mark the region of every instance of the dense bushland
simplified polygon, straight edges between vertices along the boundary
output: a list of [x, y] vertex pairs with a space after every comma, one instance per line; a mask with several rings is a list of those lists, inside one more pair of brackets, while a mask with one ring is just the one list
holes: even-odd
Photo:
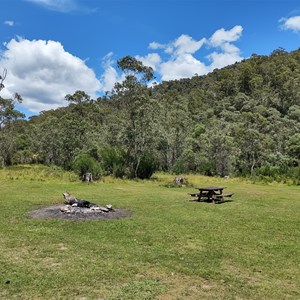
[[194, 76], [194, 78], [163, 82], [151, 88], [147, 87], [147, 82], [153, 79], [152, 69], [144, 66], [132, 57], [125, 57], [118, 62], [119, 69], [126, 74], [125, 82], [116, 84], [114, 90], [94, 100], [81, 91], [66, 96], [69, 106], [54, 110], [44, 111], [28, 120], [20, 120], [13, 107], [6, 111], [7, 103], [1, 98], [1, 107], [0, 154], [2, 166], [14, 164], [32, 163], [55, 164], [69, 170], [76, 165], [80, 156], [81, 165], [89, 165], [82, 160], [87, 159], [101, 173], [122, 177], [132, 177], [149, 178], [156, 169], [178, 173], [194, 172], [209, 175], [225, 176], [230, 174], [282, 180], [292, 178], [299, 185], [300, 136], [300, 50], [288, 53], [282, 49], [277, 49], [269, 56], [252, 55], [251, 58], [203, 76]]

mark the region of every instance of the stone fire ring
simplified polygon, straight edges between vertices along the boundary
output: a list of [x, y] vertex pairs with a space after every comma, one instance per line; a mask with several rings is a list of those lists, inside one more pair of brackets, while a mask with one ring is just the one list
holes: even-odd
[[115, 208], [111, 211], [107, 212], [103, 212], [95, 211], [87, 213], [80, 213], [80, 212], [72, 214], [65, 213], [61, 211], [62, 205], [53, 205], [31, 211], [27, 215], [28, 217], [36, 219], [53, 219], [74, 220], [72, 221], [81, 220], [110, 220], [123, 218], [130, 217], [132, 213], [123, 209]]

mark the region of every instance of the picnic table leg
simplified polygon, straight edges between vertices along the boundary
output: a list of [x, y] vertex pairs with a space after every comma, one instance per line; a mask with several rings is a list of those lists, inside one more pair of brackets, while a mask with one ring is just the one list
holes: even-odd
[[211, 197], [212, 203], [216, 204], [215, 203], [215, 196], [214, 198], [215, 192], [212, 192]]
[[222, 189], [220, 189], [218, 194], [214, 193], [215, 195], [222, 196], [220, 197], [216, 198], [218, 197], [215, 197], [213, 203], [217, 203], [216, 202], [217, 199], [219, 200], [220, 198], [220, 201], [223, 201], [224, 200], [223, 196], [223, 192]]
[[198, 197], [198, 202], [200, 202], [202, 197], [202, 191], [200, 191]]
[[[217, 196], [216, 198], [215, 195], [221, 195], [222, 194], [222, 190], [219, 190], [219, 193], [217, 193], [213, 191], [212, 190], [211, 200], [212, 198], [212, 203], [214, 203], [215, 204], [217, 200]], [[220, 198], [223, 199], [223, 198], [224, 197]]]
[[198, 197], [198, 200], [199, 202], [204, 201], [204, 197], [207, 197], [207, 195], [204, 191], [200, 190]]
[[209, 191], [207, 195], [207, 201], [210, 202], [210, 201], [214, 202], [213, 196], [214, 192], [213, 191]]
[[[223, 190], [221, 188], [220, 190], [220, 195], [224, 194], [223, 193]], [[222, 202], [224, 199], [222, 195], [221, 200]]]

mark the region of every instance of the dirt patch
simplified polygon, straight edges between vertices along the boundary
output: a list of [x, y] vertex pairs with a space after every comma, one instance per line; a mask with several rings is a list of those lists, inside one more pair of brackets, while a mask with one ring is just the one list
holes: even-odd
[[75, 220], [110, 220], [122, 218], [129, 217], [133, 214], [131, 212], [118, 208], [114, 208], [113, 210], [107, 213], [101, 212], [94, 211], [96, 212], [84, 213], [68, 214], [61, 211], [62, 205], [53, 205], [50, 206], [31, 211], [27, 215], [28, 217], [38, 219], [52, 219]]

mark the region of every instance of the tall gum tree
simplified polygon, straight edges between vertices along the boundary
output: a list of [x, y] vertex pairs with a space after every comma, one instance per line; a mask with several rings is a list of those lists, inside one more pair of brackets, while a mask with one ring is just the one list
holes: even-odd
[[153, 71], [151, 67], [144, 66], [140, 61], [130, 56], [126, 56], [117, 62], [119, 69], [125, 73], [125, 80], [121, 83], [116, 84], [113, 91], [112, 100], [117, 101], [119, 108], [121, 108], [121, 112], [119, 115], [119, 121], [120, 135], [119, 133], [120, 144], [124, 147], [127, 154], [128, 163], [130, 171], [130, 176], [135, 177], [139, 177], [139, 169], [142, 160], [154, 154], [156, 147], [157, 128], [156, 123], [159, 105], [155, 99], [151, 98], [147, 83], [154, 78]]
[[[0, 158], [2, 166], [7, 165], [11, 163], [11, 158], [14, 152], [16, 144], [15, 136], [13, 132], [14, 128], [15, 127], [11, 126], [12, 122], [20, 118], [24, 118], [25, 116], [24, 114], [15, 109], [15, 104], [16, 102], [20, 103], [22, 100], [21, 96], [16, 93], [12, 99], [5, 99], [0, 96]], [[7, 75], [7, 71], [8, 70], [4, 69], [3, 73], [0, 77], [0, 92], [5, 88], [4, 81]]]

